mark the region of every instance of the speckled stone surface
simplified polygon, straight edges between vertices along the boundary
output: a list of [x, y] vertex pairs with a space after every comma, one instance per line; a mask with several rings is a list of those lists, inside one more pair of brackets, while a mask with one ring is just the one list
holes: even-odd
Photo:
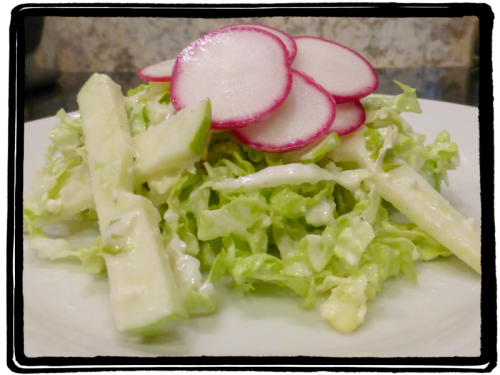
[[190, 43], [206, 33], [223, 26], [244, 22], [256, 22], [279, 28], [293, 36], [310, 35], [325, 38], [345, 45], [361, 54], [377, 68], [442, 66], [457, 67], [472, 65], [472, 55], [479, 22], [477, 17], [449, 18], [345, 18], [293, 17], [219, 19], [159, 18], [108, 18], [46, 17], [41, 44], [35, 55], [36, 62], [42, 67], [55, 68], [63, 72], [112, 72], [135, 71], [148, 64], [176, 57], [179, 52]]

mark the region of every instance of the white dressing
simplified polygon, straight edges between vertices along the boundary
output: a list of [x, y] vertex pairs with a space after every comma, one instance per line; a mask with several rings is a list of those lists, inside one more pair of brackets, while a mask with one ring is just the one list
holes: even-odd
[[371, 225], [361, 217], [355, 217], [352, 221], [352, 225], [342, 231], [338, 238], [338, 242], [334, 249], [336, 256], [344, 259], [349, 265], [354, 266], [358, 264], [361, 257], [366, 248], [375, 236], [375, 234]]
[[330, 153], [331, 157], [336, 160], [354, 161], [373, 173], [372, 180], [376, 186], [380, 196], [389, 202], [403, 214], [479, 273], [481, 273], [481, 241], [479, 233], [471, 227], [468, 221], [419, 174], [412, 168], [405, 164], [399, 166], [386, 173], [382, 171], [380, 163], [375, 163], [370, 159], [370, 154], [366, 149], [363, 133], [368, 129], [364, 125], [356, 131], [344, 137], [342, 145]]
[[252, 174], [234, 179], [228, 179], [218, 182], [214, 182], [209, 185], [212, 189], [224, 192], [237, 191], [251, 192], [263, 188], [269, 188], [284, 185], [298, 185], [304, 183], [308, 183], [315, 184], [323, 180], [333, 180], [334, 178], [330, 172], [321, 168], [315, 164], [305, 164], [294, 163], [286, 165], [271, 166]]
[[335, 207], [335, 203], [327, 199], [322, 199], [318, 204], [312, 207], [305, 212], [305, 219], [308, 224], [318, 227], [330, 223], [334, 219], [333, 214]]

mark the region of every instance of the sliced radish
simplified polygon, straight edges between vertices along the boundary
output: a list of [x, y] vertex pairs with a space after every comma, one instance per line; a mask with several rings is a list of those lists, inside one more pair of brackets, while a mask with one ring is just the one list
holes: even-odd
[[137, 73], [140, 79], [149, 82], [167, 82], [171, 81], [173, 69], [176, 59], [171, 59], [154, 64], [140, 69]]
[[196, 41], [183, 50], [175, 62], [171, 84], [171, 100], [176, 110], [180, 110], [207, 97], [212, 101], [212, 128], [226, 129], [243, 127], [266, 117], [276, 110], [285, 100], [291, 90], [292, 78], [288, 52], [284, 44], [279, 38], [267, 31], [249, 26], [234, 26], [216, 30]]
[[302, 71], [312, 77], [330, 93], [331, 93], [337, 103], [343, 103], [361, 99], [374, 91], [378, 86], [378, 77], [376, 72], [369, 62], [357, 53], [346, 47], [336, 43], [320, 38], [306, 36], [294, 37], [297, 45], [297, 54], [293, 63], [292, 68]]
[[366, 118], [366, 112], [360, 101], [353, 101], [353, 102], [337, 104], [337, 110], [335, 119], [332, 125], [328, 131], [328, 133], [332, 133], [336, 132], [340, 136], [347, 134], [355, 130], [359, 127], [365, 122]]
[[334, 121], [336, 112], [336, 105], [330, 94], [310, 77], [301, 72], [292, 70], [293, 80], [292, 88], [287, 99], [277, 111], [259, 123], [250, 125], [242, 129], [233, 130], [234, 135], [243, 143], [254, 149], [269, 152], [282, 152], [295, 150], [309, 145], [323, 135], [327, 133]]
[[293, 37], [286, 33], [278, 29], [268, 26], [259, 24], [249, 23], [245, 23], [243, 24], [233, 25], [236, 26], [250, 26], [262, 29], [267, 31], [275, 35], [282, 40], [286, 47], [289, 53], [290, 62], [293, 62], [297, 53], [297, 48], [296, 43]]

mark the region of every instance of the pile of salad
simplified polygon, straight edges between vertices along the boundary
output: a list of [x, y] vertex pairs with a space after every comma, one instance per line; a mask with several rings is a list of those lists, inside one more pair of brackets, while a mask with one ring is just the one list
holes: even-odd
[[[480, 274], [480, 237], [471, 220], [467, 220], [439, 194], [441, 183], [447, 183], [447, 172], [459, 166], [458, 148], [445, 130], [430, 145], [400, 116], [404, 112], [421, 113], [415, 90], [396, 81], [403, 93], [390, 97], [372, 94], [379, 82], [373, 67], [353, 50], [329, 41], [311, 37], [293, 37], [264, 25], [242, 24], [215, 30], [189, 45], [177, 58], [149, 66], [137, 72], [146, 82], [125, 95], [107, 75], [93, 74], [78, 94], [79, 116], [70, 116], [62, 109], [57, 114], [59, 121], [49, 133], [51, 144], [45, 155], [45, 164], [35, 177], [33, 192], [24, 196], [24, 229], [32, 247], [43, 259], [76, 258], [88, 272], [105, 275], [109, 278], [111, 304], [117, 329], [126, 334], [148, 337], [171, 331], [194, 315], [216, 312], [215, 290], [223, 279], [230, 279], [235, 289], [249, 294], [262, 282], [294, 291], [300, 308], [313, 308], [339, 332], [353, 332], [364, 320], [368, 301], [374, 298], [388, 278], [402, 277], [416, 284], [415, 263], [454, 254]], [[93, 225], [100, 231], [92, 246], [79, 248], [68, 238], [53, 237], [50, 227], [64, 224], [76, 231]]]

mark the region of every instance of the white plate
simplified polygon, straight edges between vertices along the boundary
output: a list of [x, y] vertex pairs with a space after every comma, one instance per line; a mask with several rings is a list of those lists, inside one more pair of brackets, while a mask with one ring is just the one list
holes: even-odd
[[[108, 298], [109, 287], [106, 279], [86, 273], [77, 265], [66, 262], [42, 260], [25, 242], [23, 279], [24, 303], [25, 355], [29, 357], [52, 356], [285, 356], [386, 357], [442, 357], [465, 356], [476, 357], [480, 355], [480, 276], [454, 257], [416, 265], [419, 277], [417, 286], [402, 280], [387, 281], [376, 299], [369, 303], [365, 321], [356, 332], [346, 335], [338, 333], [321, 318], [318, 310], [306, 311], [298, 307], [299, 300], [288, 295], [276, 296], [241, 296], [233, 291], [220, 293], [220, 310], [213, 315], [191, 319], [189, 323], [172, 334], [145, 342], [137, 342], [124, 337], [115, 331]], [[405, 116], [416, 131], [427, 135], [429, 143], [443, 129], [448, 130], [459, 147], [462, 163], [458, 170], [449, 173], [450, 187], [443, 189], [443, 195], [467, 217], [472, 217], [480, 227], [479, 145], [478, 112], [477, 108], [425, 100], [421, 100], [423, 115], [410, 114]], [[33, 173], [43, 162], [43, 153], [48, 143], [46, 132], [58, 121], [54, 118], [48, 118], [25, 124], [25, 147], [24, 172], [25, 186], [30, 186]]]

